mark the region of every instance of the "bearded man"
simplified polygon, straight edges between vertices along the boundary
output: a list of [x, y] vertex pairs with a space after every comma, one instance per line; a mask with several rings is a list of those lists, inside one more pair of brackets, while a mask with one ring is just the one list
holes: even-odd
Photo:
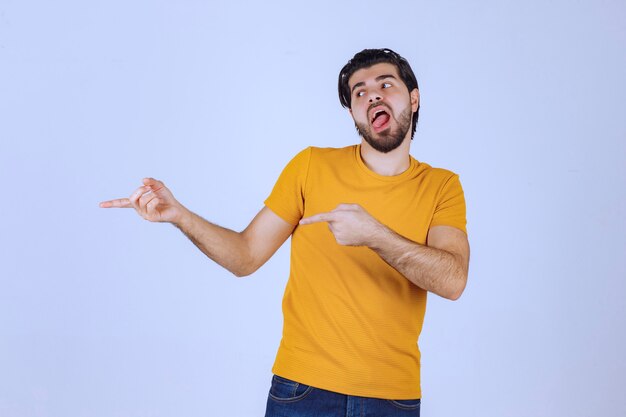
[[266, 417], [343, 416], [419, 416], [421, 403], [420, 356], [418, 341], [424, 319], [427, 291], [451, 300], [459, 299], [466, 286], [469, 260], [464, 194], [457, 174], [416, 160], [409, 152], [419, 116], [420, 98], [416, 77], [406, 59], [389, 49], [366, 49], [356, 54], [340, 71], [338, 85], [340, 104], [349, 109], [362, 143], [342, 148], [305, 148], [287, 164], [261, 210], [242, 233], [212, 224], [183, 206], [162, 182], [148, 177], [130, 197], [102, 202], [100, 207], [132, 207], [148, 221], [171, 222], [210, 258], [241, 278], [255, 272], [291, 236], [291, 269], [283, 300], [284, 326], [267, 401]]

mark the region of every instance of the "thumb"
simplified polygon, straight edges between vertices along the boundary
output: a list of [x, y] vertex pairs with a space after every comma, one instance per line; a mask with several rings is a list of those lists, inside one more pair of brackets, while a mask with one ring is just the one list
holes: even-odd
[[161, 189], [165, 188], [165, 186], [163, 182], [150, 177], [147, 177], [142, 180], [144, 184], [152, 189], [152, 191], [156, 192], [161, 190]]
[[150, 177], [143, 178], [143, 183], [148, 186], [153, 186], [158, 185], [163, 186], [163, 184], [162, 182]]

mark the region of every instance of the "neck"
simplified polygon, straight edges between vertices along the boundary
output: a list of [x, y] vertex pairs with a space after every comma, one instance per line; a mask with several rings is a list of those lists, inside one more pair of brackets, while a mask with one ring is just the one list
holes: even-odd
[[390, 176], [399, 175], [408, 169], [410, 165], [410, 159], [409, 155], [410, 145], [410, 137], [407, 137], [399, 147], [387, 153], [380, 152], [371, 147], [365, 140], [362, 140], [360, 150], [361, 156], [366, 166], [371, 170], [379, 175]]

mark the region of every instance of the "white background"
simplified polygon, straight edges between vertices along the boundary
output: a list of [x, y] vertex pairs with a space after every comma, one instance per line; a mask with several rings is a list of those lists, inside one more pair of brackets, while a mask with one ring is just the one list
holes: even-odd
[[422, 355], [423, 416], [626, 416], [626, 307], [626, 105], [626, 7], [623, 1], [440, 1], [436, 2], [312, 1], [308, 2], [112, 1], [0, 1], [0, 417], [63, 416], [262, 416], [282, 327], [281, 300], [288, 273], [288, 244], [254, 275], [240, 280], [207, 259], [173, 225], [147, 223], [132, 211], [99, 209], [99, 201], [131, 195], [146, 175], [162, 179], [182, 203], [213, 222], [241, 231], [261, 207], [285, 163], [306, 145], [343, 147], [359, 141], [348, 112], [339, 105], [336, 87], [338, 71], [358, 50], [386, 46], [408, 58], [418, 78], [422, 102], [412, 153], [418, 160], [459, 172], [466, 195], [472, 255], [468, 287], [460, 300], [451, 302], [430, 294], [421, 342]]

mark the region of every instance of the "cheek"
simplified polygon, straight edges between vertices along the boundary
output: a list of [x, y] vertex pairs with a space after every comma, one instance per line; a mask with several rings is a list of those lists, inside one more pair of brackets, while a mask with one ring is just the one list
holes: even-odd
[[357, 115], [357, 120], [366, 121], [368, 121], [367, 111], [367, 107], [362, 107], [361, 109], [360, 107], [356, 113]]
[[354, 121], [361, 121], [361, 117], [362, 118], [360, 109], [353, 107], [350, 112], [350, 114]]

